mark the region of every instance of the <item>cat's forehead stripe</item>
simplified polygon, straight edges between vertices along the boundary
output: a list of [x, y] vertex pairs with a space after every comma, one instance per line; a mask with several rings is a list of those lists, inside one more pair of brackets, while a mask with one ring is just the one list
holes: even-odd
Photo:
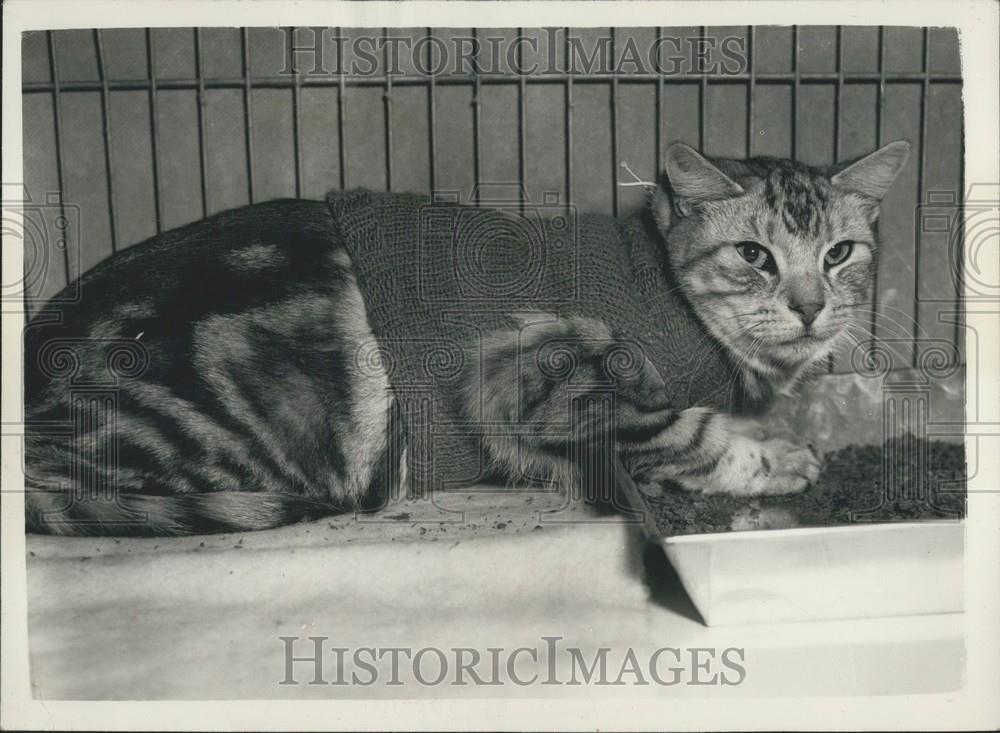
[[803, 235], [818, 236], [830, 197], [830, 185], [828, 180], [804, 167], [789, 163], [784, 163], [772, 167], [764, 177], [764, 195], [767, 206], [773, 210], [780, 212], [786, 229], [794, 235]]

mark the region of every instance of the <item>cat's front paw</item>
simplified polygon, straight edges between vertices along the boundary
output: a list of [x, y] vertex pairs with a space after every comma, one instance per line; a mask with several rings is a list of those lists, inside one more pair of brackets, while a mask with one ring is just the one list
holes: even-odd
[[784, 494], [801, 492], [817, 481], [820, 474], [821, 462], [811, 447], [802, 447], [782, 439], [770, 439], [761, 444], [759, 469], [751, 477], [748, 493], [759, 494]]
[[720, 460], [711, 474], [701, 477], [691, 477], [680, 480], [685, 488], [711, 493], [726, 493], [736, 495], [771, 495], [796, 493], [804, 490], [818, 479], [820, 471], [820, 460], [811, 448], [804, 448], [782, 439], [755, 440], [741, 435], [731, 437], [726, 453]]

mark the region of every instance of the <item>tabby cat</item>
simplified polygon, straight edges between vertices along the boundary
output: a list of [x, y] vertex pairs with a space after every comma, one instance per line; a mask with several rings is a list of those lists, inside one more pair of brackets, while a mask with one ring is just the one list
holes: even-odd
[[[80, 302], [48, 309], [28, 323], [25, 339], [27, 529], [58, 534], [172, 535], [269, 528], [324, 514], [380, 507], [407, 479], [404, 434], [386, 374], [360, 367], [355, 355], [374, 339], [349, 255], [329, 237], [329, 211], [323, 202], [274, 201], [221, 213], [122, 251], [84, 275]], [[908, 157], [909, 145], [901, 140], [850, 163], [823, 169], [774, 158], [710, 159], [681, 143], [667, 150], [664, 181], [651, 196], [650, 209], [665, 248], [665, 269], [712, 339], [740, 365], [743, 390], [760, 399], [791, 387], [825, 364], [857, 308], [867, 302], [876, 265], [878, 205]], [[638, 484], [646, 489], [672, 483], [693, 491], [748, 494], [800, 492], [818, 477], [820, 464], [812, 449], [765, 437], [748, 420], [695, 405], [677, 410], [662, 400], [656, 374], [647, 374], [620, 399], [618, 454]], [[541, 413], [566, 398], [541, 375], [517, 371], [517, 353], [553, 338], [578, 345], [577, 361], [585, 365], [617, 338], [601, 320], [575, 317], [554, 320], [526, 343], [498, 330], [478, 356], [493, 368], [469, 373], [468, 393], [482, 399], [481, 417], [500, 424], [512, 414], [511, 401], [530, 403]], [[499, 436], [486, 441], [497, 474], [519, 475], [526, 456]], [[540, 448], [527, 459], [566, 483], [576, 470], [557, 454]], [[486, 384], [473, 384], [473, 374], [489, 374]]]

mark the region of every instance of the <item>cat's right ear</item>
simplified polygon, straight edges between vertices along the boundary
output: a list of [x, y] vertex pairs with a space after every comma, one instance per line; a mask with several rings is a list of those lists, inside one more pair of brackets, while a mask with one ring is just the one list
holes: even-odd
[[674, 215], [685, 216], [690, 215], [692, 205], [705, 201], [730, 198], [744, 194], [744, 189], [708, 160], [688, 145], [679, 142], [671, 145], [666, 151], [665, 170], [669, 191], [662, 185], [658, 187], [653, 196], [652, 204], [653, 214], [662, 230], [668, 228]]

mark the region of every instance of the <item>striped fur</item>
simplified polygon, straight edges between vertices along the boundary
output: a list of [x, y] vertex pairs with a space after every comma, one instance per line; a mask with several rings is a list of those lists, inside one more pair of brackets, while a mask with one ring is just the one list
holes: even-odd
[[[484, 427], [489, 454], [496, 468], [516, 483], [550, 483], [563, 488], [579, 485], [581, 477], [573, 442], [605, 432], [640, 488], [655, 493], [670, 481], [690, 490], [755, 494], [798, 492], [818, 478], [819, 464], [815, 451], [780, 440], [763, 440], [753, 423], [699, 407], [677, 410], [668, 405], [662, 377], [632, 344], [619, 340], [600, 322], [582, 318], [560, 319], [545, 313], [522, 317], [519, 327], [494, 333], [485, 341], [480, 358], [470, 362], [467, 396], [470, 411]], [[615, 355], [628, 354], [629, 367], [617, 370], [612, 366]], [[607, 412], [594, 407], [613, 394], [613, 408]]]
[[[221, 214], [122, 252], [83, 276], [83, 301], [36, 319], [26, 330], [26, 445], [27, 525], [30, 530], [64, 534], [168, 535], [267, 528], [325, 514], [376, 507], [399, 486], [401, 457], [388, 454], [388, 434], [402, 430], [385, 372], [356, 358], [373, 340], [347, 254], [329, 241], [328, 211], [322, 203], [272, 202]], [[109, 370], [109, 352], [130, 348], [141, 351], [142, 372], [117, 376]], [[115, 400], [110, 411], [84, 399], [81, 409], [70, 411], [71, 395], [95, 392]], [[45, 426], [74, 425], [69, 434]], [[68, 351], [61, 354], [51, 347], [65, 341]], [[59, 358], [76, 360], [68, 371]]]

